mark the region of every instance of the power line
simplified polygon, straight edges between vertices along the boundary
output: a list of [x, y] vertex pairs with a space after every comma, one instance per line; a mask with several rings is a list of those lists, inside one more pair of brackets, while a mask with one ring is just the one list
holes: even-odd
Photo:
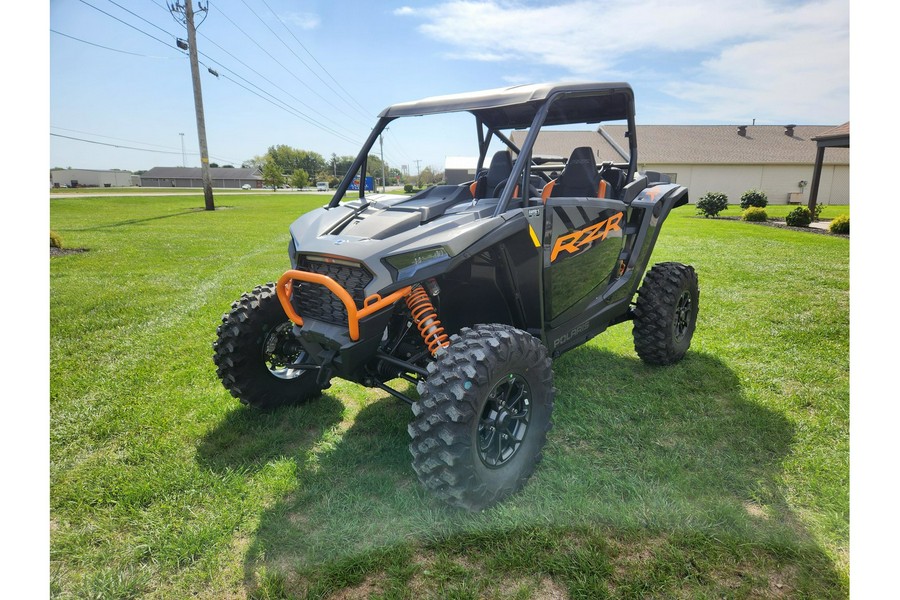
[[[98, 145], [108, 146], [116, 148], [163, 154], [176, 154], [180, 155], [182, 151], [172, 151], [158, 150], [114, 144], [59, 134], [51, 133], [48, 135], [56, 137]], [[242, 161], [234, 161], [214, 156], [210, 156], [225, 163], [239, 163]], [[199, 155], [199, 152], [188, 152], [185, 154]], [[97, 136], [100, 137], [108, 137], [106, 136]], [[134, 142], [137, 143], [144, 143], [142, 142]]]
[[[278, 105], [266, 98], [235, 81], [234, 80], [223, 75], [222, 77], [229, 80], [233, 83], [254, 94], [281, 108], [290, 114], [301, 119], [310, 124], [336, 136], [347, 142], [352, 143], [356, 143], [351, 139], [342, 134], [331, 129], [312, 120], [312, 118], [305, 115], [301, 112], [294, 109], [288, 109]], [[164, 41], [144, 31], [139, 28], [134, 26], [103, 10], [89, 3], [84, 0], [78, 0], [88, 6], [110, 17], [151, 38], [161, 43], [170, 48], [172, 47], [170, 43]], [[257, 88], [261, 90], [261, 88], [250, 82], [224, 65], [220, 62], [205, 54], [206, 53], [198, 52], [203, 56], [208, 59], [214, 62], [222, 68], [232, 73], [236, 76], [242, 79]], [[288, 104], [274, 97], [276, 96], [269, 94], [273, 98], [275, 98], [277, 102], [280, 102], [286, 106]], [[149, 23], [150, 22], [137, 15], [136, 16]], [[169, 33], [173, 38], [177, 39], [177, 37], [173, 34]], [[120, 6], [111, 0], [110, 0], [109, 1], [118, 6]], [[160, 29], [165, 32], [166, 31], [154, 25], [156, 27]], [[208, 65], [204, 64], [203, 66], [207, 67], [209, 69]], [[261, 75], [257, 71], [257, 75]], [[301, 103], [305, 105], [305, 103]]]
[[98, 44], [69, 35], [51, 28], [50, 32], [79, 42], [99, 48], [111, 51], [134, 56], [159, 59], [172, 59], [176, 57], [153, 56], [127, 51], [109, 47]]
[[177, 39], [177, 36], [139, 15], [119, 4], [113, 0], [109, 0], [107, 1], [116, 6], [141, 20], [155, 28]]
[[80, 2], [92, 8], [137, 31], [148, 37], [149, 37], [171, 48], [171, 43], [162, 40], [119, 18], [83, 0], [77, 0]]
[[72, 129], [50, 125], [50, 129], [58, 129], [64, 131], [76, 133], [80, 133], [102, 138], [128, 142], [142, 144], [148, 146], [153, 146], [173, 150], [177, 148], [169, 146], [165, 146], [157, 144], [148, 143], [140, 141], [121, 138], [99, 134], [92, 132]]
[[180, 154], [180, 152], [157, 150], [127, 146], [96, 141], [53, 133], [51, 131], [50, 136], [83, 142], [100, 145], [123, 149], [128, 149], [154, 153], [167, 154]]
[[[207, 36], [200, 34], [205, 39], [230, 56], [246, 68], [271, 85], [287, 95], [312, 112], [318, 115], [323, 119], [339, 127], [339, 125], [311, 106], [301, 100], [286, 90], [251, 67]], [[274, 98], [274, 96], [227, 67], [217, 60], [202, 52], [200, 54], [254, 87]], [[345, 129], [346, 132], [352, 134], [349, 129]]]
[[251, 41], [271, 59], [295, 79], [304, 86], [311, 92], [340, 112], [349, 118], [355, 118], [350, 115], [336, 106], [331, 101], [320, 94], [308, 84], [298, 77], [294, 72], [289, 69], [245, 31], [226, 14], [220, 7], [219, 12], [223, 16], [237, 29]]
[[[305, 107], [312, 112], [318, 115], [323, 119], [339, 127], [341, 126], [308, 104], [296, 97], [286, 90], [285, 90], [276, 83], [267, 78], [258, 71], [244, 62], [219, 44], [207, 36], [201, 33], [198, 34], [205, 38], [204, 39], [208, 41], [224, 52], [232, 58], [264, 80], [284, 93]], [[260, 91], [269, 96], [278, 102], [287, 106], [287, 103], [277, 98], [272, 94], [264, 90], [255, 84], [251, 82], [233, 70], [229, 68], [214, 58], [203, 52], [198, 51], [201, 56], [215, 63], [221, 67]], [[267, 54], [274, 59], [271, 55], [267, 52], [246, 33], [239, 27], [226, 15], [220, 9], [220, 13], [245, 35], [257, 44]], [[312, 118], [302, 112], [295, 109], [290, 109], [302, 115], [308, 119]], [[168, 10], [153, 0], [150, 1], [164, 10]], [[318, 124], [312, 121], [306, 121], [318, 127]], [[344, 130], [352, 136], [352, 132], [348, 129]], [[326, 131], [333, 132], [330, 128], [326, 128]], [[112, 0], [107, 0], [112, 3], [118, 5]], [[277, 63], [280, 65], [287, 70], [281, 63]], [[328, 101], [324, 97], [323, 100]], [[336, 135], [342, 135], [337, 133], [336, 133]], [[136, 14], [139, 18], [143, 18], [137, 15]], [[232, 80], [232, 82], [237, 83]], [[305, 85], [305, 83], [301, 81]]]
[[[307, 64], [276, 32], [255, 12], [247, 4], [245, 0], [241, 0], [242, 2], [273, 35], [287, 48], [289, 52], [295, 56], [295, 58], [324, 84], [330, 90], [337, 96], [341, 98], [344, 102], [348, 101], [340, 95], [336, 90]], [[263, 0], [263, 4], [277, 17], [270, 7]], [[369, 119], [369, 115], [364, 112], [360, 113], [365, 117]], [[349, 105], [356, 111], [357, 109], [348, 102]], [[284, 27], [284, 23], [279, 20]], [[288, 31], [290, 33], [289, 28]]]
[[279, 21], [285, 29], [322, 70], [332, 79], [345, 94], [349, 98], [362, 110], [362, 114], [368, 119], [372, 117], [367, 111], [340, 83], [318, 60], [294, 34], [277, 14], [269, 6], [265, 0], [261, 1]]
[[336, 136], [339, 138], [352, 144], [356, 144], [357, 142], [325, 126], [310, 120], [307, 117], [301, 116], [303, 114], [289, 108], [286, 104], [283, 106], [268, 98], [254, 91], [226, 75], [222, 74], [221, 77], [233, 83], [238, 86], [296, 117], [300, 118], [308, 123]]
[[[271, 98], [270, 100], [242, 85], [222, 73], [221, 77], [234, 83], [280, 108], [312, 125], [352, 143], [352, 141], [343, 134], [317, 122], [313, 118], [298, 110], [293, 108], [288, 104], [225, 66], [201, 52], [200, 54], [219, 65], [222, 69], [231, 73], [251, 86], [257, 89]], [[200, 60], [200, 63], [212, 73], [212, 69]], [[213, 73], [217, 78], [221, 75], [217, 73]]]
[[[282, 106], [257, 93], [236, 81], [224, 75], [222, 77], [228, 80], [249, 92], [284, 110], [293, 116], [297, 117], [312, 125], [332, 134], [345, 141], [352, 144], [356, 144], [357, 142], [329, 128], [314, 121], [309, 117], [300, 112], [295, 109], [287, 108], [287, 103], [277, 99], [276, 100], [286, 106]], [[157, 41], [170, 48], [172, 47], [170, 43], [160, 39], [135, 26], [130, 24], [123, 20], [83, 0], [79, 0], [80, 2], [125, 25]], [[247, 80], [232, 71], [214, 59], [205, 54], [201, 53], [204, 57], [208, 58], [230, 72], [247, 81]], [[80, 140], [90, 143], [126, 148], [125, 146], [117, 146], [113, 144], [105, 144], [98, 142], [94, 142], [90, 140]], [[153, 152], [162, 152], [144, 149], [132, 148], [131, 149], [148, 151]], [[62, 136], [58, 134], [50, 134], [59, 137], [71, 137], [69, 136]], [[170, 33], [166, 32], [169, 35], [177, 39], [177, 37]], [[150, 22], [135, 14], [137, 16], [148, 23]], [[154, 26], [165, 32], [165, 30], [154, 25]], [[110, 1], [118, 6], [120, 6], [111, 0]], [[269, 94], [272, 98], [276, 98], [273, 95]], [[209, 69], [208, 65], [203, 65]], [[251, 83], [254, 87], [258, 87]], [[134, 14], [129, 11], [127, 12]], [[77, 138], [69, 138], [73, 139]]]

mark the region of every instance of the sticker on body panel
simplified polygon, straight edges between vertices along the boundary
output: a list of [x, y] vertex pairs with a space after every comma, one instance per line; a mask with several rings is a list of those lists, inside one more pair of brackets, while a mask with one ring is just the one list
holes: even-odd
[[604, 220], [568, 234], [558, 237], [551, 252], [550, 263], [555, 262], [562, 252], [574, 254], [590, 246], [593, 242], [605, 240], [612, 231], [621, 231], [620, 223], [624, 213], [620, 211]]

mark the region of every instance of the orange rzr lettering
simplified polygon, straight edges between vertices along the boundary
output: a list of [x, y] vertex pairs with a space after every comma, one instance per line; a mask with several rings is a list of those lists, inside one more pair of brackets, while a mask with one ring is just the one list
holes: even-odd
[[581, 250], [590, 244], [598, 240], [603, 241], [613, 231], [621, 230], [619, 224], [623, 217], [623, 213], [619, 212], [605, 220], [578, 231], [561, 236], [557, 240], [551, 253], [550, 261], [554, 262], [562, 251], [564, 251], [574, 254]]

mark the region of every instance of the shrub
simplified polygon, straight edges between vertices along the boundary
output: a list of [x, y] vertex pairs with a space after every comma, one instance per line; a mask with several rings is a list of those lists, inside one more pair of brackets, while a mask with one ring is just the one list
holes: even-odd
[[63, 249], [63, 243], [61, 238], [59, 234], [52, 230], [50, 230], [50, 248], [56, 248]]
[[758, 207], [762, 208], [766, 207], [768, 203], [767, 196], [763, 191], [755, 189], [751, 189], [744, 192], [741, 197], [740, 203], [741, 209], [746, 209], [750, 207]]
[[820, 220], [820, 216], [825, 206], [822, 204], [817, 202], [814, 206], [812, 213], [814, 222]]
[[795, 227], [808, 227], [813, 218], [811, 211], [806, 206], [798, 206], [786, 216], [786, 221], [787, 225]]
[[767, 214], [764, 208], [758, 207], [748, 207], [742, 214], [742, 219], [746, 221], [763, 222], [767, 220]]
[[722, 211], [727, 210], [728, 198], [726, 194], [719, 192], [707, 192], [696, 204], [698, 214], [701, 214], [705, 217], [716, 217]]
[[849, 217], [850, 216], [842, 214], [833, 219], [829, 225], [829, 231], [833, 233], [849, 235], [850, 230]]
[[414, 186], [411, 184], [405, 184], [404, 187], [404, 192], [407, 193], [412, 193], [414, 189]]

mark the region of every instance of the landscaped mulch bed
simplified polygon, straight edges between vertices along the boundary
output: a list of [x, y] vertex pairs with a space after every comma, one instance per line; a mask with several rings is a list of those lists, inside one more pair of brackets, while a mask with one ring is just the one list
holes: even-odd
[[849, 234], [835, 234], [826, 229], [821, 229], [813, 227], [798, 227], [788, 226], [783, 219], [769, 219], [765, 221], [743, 221], [741, 217], [727, 216], [718, 216], [719, 219], [745, 222], [751, 224], [761, 225], [786, 229], [797, 231], [809, 232], [813, 233], [839, 237], [849, 237]]

